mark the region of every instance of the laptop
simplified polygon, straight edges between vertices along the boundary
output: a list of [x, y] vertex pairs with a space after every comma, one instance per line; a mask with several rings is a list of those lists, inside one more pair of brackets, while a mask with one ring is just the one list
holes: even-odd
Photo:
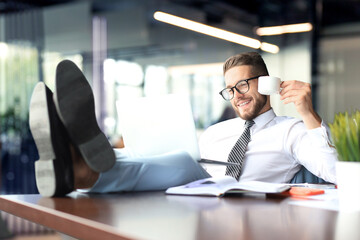
[[188, 152], [194, 160], [205, 163], [227, 165], [236, 165], [236, 164], [219, 161], [205, 159], [201, 159], [196, 131], [189, 97], [181, 94], [169, 94], [160, 96], [142, 97], [128, 101], [117, 101], [116, 104], [120, 128], [123, 136], [125, 147], [137, 156], [152, 156], [180, 150]]

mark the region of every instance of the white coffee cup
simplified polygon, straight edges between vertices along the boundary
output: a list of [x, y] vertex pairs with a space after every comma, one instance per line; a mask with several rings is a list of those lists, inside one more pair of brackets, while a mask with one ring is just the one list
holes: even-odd
[[264, 95], [269, 95], [277, 93], [279, 93], [280, 89], [280, 82], [281, 82], [280, 78], [276, 77], [268, 76], [260, 76], [258, 79], [258, 92]]

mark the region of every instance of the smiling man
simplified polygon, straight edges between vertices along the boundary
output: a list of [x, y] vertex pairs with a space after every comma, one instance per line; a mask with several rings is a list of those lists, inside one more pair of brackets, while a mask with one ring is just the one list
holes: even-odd
[[[86, 189], [90, 192], [100, 193], [134, 191], [162, 190], [210, 176], [198, 162], [194, 161], [188, 153], [182, 151], [148, 157], [137, 157], [126, 149], [114, 150], [97, 124], [95, 113], [94, 97], [89, 83], [79, 68], [72, 61], [64, 60], [57, 65], [55, 84], [56, 86], [54, 93], [42, 82], [36, 84], [31, 98], [29, 118], [30, 128], [39, 152], [39, 160], [35, 162], [36, 181], [39, 192], [46, 197], [63, 196], [76, 189]], [[220, 92], [224, 99], [230, 101], [235, 111], [239, 117], [213, 125], [203, 135], [200, 142], [201, 154], [203, 158], [226, 161], [237, 162], [241, 160], [242, 168], [231, 166], [219, 173], [233, 176], [240, 181], [253, 180], [261, 180], [271, 182], [289, 182], [302, 165], [318, 176], [330, 182], [336, 182], [335, 173], [336, 150], [329, 145], [329, 140], [325, 126], [313, 109], [311, 102], [311, 90], [309, 84], [296, 81], [287, 81], [282, 83], [281, 99], [286, 103], [294, 103], [303, 120], [286, 117], [277, 117], [270, 106], [269, 97], [259, 94], [257, 90], [258, 76], [268, 75], [265, 63], [258, 53], [246, 53], [230, 58], [224, 65], [226, 88]], [[234, 146], [237, 141], [247, 148], [241, 150]], [[214, 176], [218, 173], [209, 172]]]
[[[276, 116], [271, 106], [269, 96], [263, 95], [258, 92], [258, 77], [269, 75], [266, 65], [260, 55], [255, 52], [248, 52], [230, 57], [224, 64], [224, 75], [226, 87], [220, 93], [225, 100], [230, 101], [232, 106], [238, 117], [213, 125], [206, 130], [200, 140], [201, 158], [214, 159], [239, 163], [242, 167], [234, 169], [228, 169], [213, 167], [208, 167], [208, 172], [212, 175], [232, 175], [240, 181], [257, 180], [272, 182], [289, 182], [303, 165], [315, 175], [329, 182], [336, 183], [335, 170], [335, 163], [337, 159], [337, 153], [330, 143], [328, 131], [318, 114], [313, 109], [311, 98], [311, 85], [300, 81], [285, 81], [281, 83], [280, 99], [286, 104], [293, 103], [303, 120], [282, 116]], [[240, 137], [245, 131], [249, 132], [245, 142]]]

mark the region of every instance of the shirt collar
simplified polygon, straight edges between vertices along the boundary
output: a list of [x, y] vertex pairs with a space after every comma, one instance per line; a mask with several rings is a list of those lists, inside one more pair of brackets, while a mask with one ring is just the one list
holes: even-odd
[[258, 116], [254, 119], [253, 120], [255, 123], [255, 125], [250, 129], [254, 131], [257, 129], [261, 129], [268, 123], [276, 117], [276, 115], [272, 108], [271, 109], [262, 114]]

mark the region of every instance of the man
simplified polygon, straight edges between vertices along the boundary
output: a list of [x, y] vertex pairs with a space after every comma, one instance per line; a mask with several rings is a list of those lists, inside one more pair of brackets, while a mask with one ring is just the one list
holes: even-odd
[[[56, 89], [54, 94], [42, 83], [38, 83], [34, 90], [30, 105], [30, 127], [41, 158], [35, 163], [37, 187], [43, 196], [62, 196], [76, 189], [88, 188], [90, 192], [106, 192], [160, 190], [211, 176], [185, 152], [147, 158], [135, 158], [127, 150], [114, 151], [96, 123], [92, 91], [86, 79], [74, 63], [66, 60], [58, 65], [56, 75]], [[242, 131], [241, 118], [247, 120], [254, 119], [255, 123], [248, 150], [245, 155], [245, 161], [240, 180], [252, 179], [276, 182], [289, 182], [302, 163], [316, 174], [328, 181], [335, 182], [333, 171], [335, 150], [328, 146], [327, 141], [325, 129], [322, 125], [321, 120], [313, 110], [310, 102], [311, 90], [307, 84], [295, 81], [282, 83], [282, 97], [288, 102], [294, 102], [304, 119], [304, 123], [296, 119], [274, 117], [269, 120], [269, 115], [274, 115], [271, 109], [268, 97], [260, 95], [257, 91], [257, 78], [248, 81], [249, 89], [241, 94], [233, 89], [234, 96], [231, 100], [234, 109], [240, 118], [216, 125], [205, 132], [201, 142], [202, 157], [226, 161], [226, 157]], [[268, 75], [265, 64], [261, 70], [250, 63], [235, 64], [225, 63], [225, 76], [227, 87], [232, 87], [240, 80], [252, 78], [257, 74]], [[315, 141], [322, 151], [311, 152], [311, 159], [306, 158], [310, 155], [305, 153]], [[285, 127], [290, 131], [283, 131], [277, 142], [269, 138]], [[291, 143], [285, 148], [279, 149], [287, 140]], [[308, 143], [312, 135], [320, 138]], [[256, 56], [262, 60], [260, 56], [251, 52], [249, 56]], [[221, 133], [212, 139], [212, 133]], [[273, 155], [270, 160], [266, 159], [267, 154]], [[313, 134], [308, 134], [309, 131], [317, 131]], [[306, 130], [305, 126], [314, 130]], [[225, 141], [220, 140], [223, 135]], [[210, 145], [204, 147], [205, 142]], [[284, 123], [278, 124], [282, 119]], [[291, 131], [292, 127], [297, 131]], [[285, 138], [286, 133], [290, 134]], [[273, 132], [268, 132], [267, 128]]]
[[[284, 105], [293, 102], [303, 121], [287, 117], [277, 117], [271, 108], [269, 96], [262, 95], [257, 91], [258, 81], [258, 76], [269, 76], [267, 68], [262, 58], [258, 53], [252, 52], [236, 55], [228, 59], [223, 66], [226, 88], [220, 92], [225, 100], [229, 100], [234, 110], [239, 117], [212, 126], [204, 132], [200, 140], [201, 157], [211, 159], [227, 161], [230, 152], [244, 129], [245, 120], [253, 120], [254, 124], [250, 129], [250, 136], [251, 140], [248, 144], [243, 160], [243, 165], [238, 177], [239, 181], [257, 180], [273, 182], [289, 182], [303, 165], [314, 174], [329, 182], [336, 183], [335, 172], [335, 163], [337, 159], [336, 151], [330, 143], [326, 127], [312, 106], [310, 84], [298, 81], [285, 81], [281, 83], [280, 99], [284, 101]], [[213, 175], [224, 174], [224, 170], [212, 170], [208, 168], [209, 173]]]

